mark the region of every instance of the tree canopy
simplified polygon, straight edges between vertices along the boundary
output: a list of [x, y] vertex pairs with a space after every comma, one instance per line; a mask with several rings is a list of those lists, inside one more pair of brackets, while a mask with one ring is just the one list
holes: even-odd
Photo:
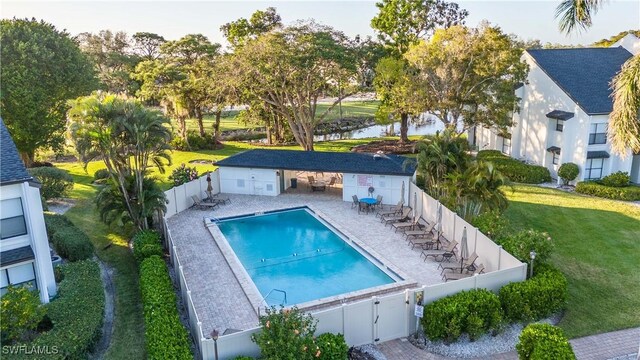
[[2, 50], [0, 54], [0, 75], [1, 79], [0, 102], [0, 111], [21, 155], [28, 167], [33, 162], [35, 150], [46, 148], [60, 149], [64, 142], [64, 132], [67, 107], [66, 100], [90, 93], [97, 85], [92, 64], [66, 32], [58, 30], [51, 24], [33, 19], [0, 20], [0, 42]]
[[243, 45], [248, 39], [254, 39], [258, 36], [274, 29], [282, 27], [282, 22], [280, 16], [273, 7], [268, 7], [265, 11], [259, 10], [253, 13], [250, 19], [241, 18], [235, 21], [224, 24], [220, 29], [225, 37], [232, 47], [237, 47]]
[[166, 42], [165, 38], [155, 33], [143, 32], [139, 32], [134, 34], [132, 38], [134, 42], [133, 49], [135, 54], [143, 60], [153, 60], [157, 59], [160, 55], [160, 46]]
[[515, 85], [525, 80], [528, 69], [527, 65], [520, 60], [522, 51], [509, 36], [503, 34], [499, 28], [484, 25], [476, 29], [458, 26], [437, 30], [432, 38], [412, 47], [406, 55], [409, 65], [415, 69], [415, 81], [425, 94], [420, 97], [418, 107], [435, 114], [450, 128], [460, 130], [459, 124], [463, 125], [462, 130], [477, 125], [505, 129], [512, 125], [511, 112], [517, 109], [517, 97], [514, 92]]
[[[345, 35], [331, 28], [313, 23], [300, 23], [282, 30], [269, 32], [247, 42], [234, 53], [234, 66], [238, 71], [239, 86], [242, 91], [271, 106], [275, 112], [285, 118], [297, 142], [306, 150], [313, 150], [313, 137], [316, 126], [340, 100], [351, 94], [355, 81], [355, 62], [350, 50]], [[316, 116], [318, 98], [326, 94], [335, 95], [338, 99], [319, 116]]]

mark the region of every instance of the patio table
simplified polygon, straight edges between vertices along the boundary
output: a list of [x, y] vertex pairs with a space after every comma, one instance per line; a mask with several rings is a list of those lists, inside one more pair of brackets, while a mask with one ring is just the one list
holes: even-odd
[[326, 182], [322, 181], [315, 181], [311, 184], [312, 190], [313, 191], [325, 191], [326, 189]]
[[369, 205], [375, 205], [377, 201], [375, 198], [362, 198], [358, 201], [365, 203]]

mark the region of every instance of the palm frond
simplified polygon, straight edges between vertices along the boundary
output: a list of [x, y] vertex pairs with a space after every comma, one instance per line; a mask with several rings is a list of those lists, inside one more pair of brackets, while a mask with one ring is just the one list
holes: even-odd
[[620, 72], [612, 81], [613, 96], [613, 110], [610, 116], [608, 128], [608, 138], [611, 143], [612, 151], [624, 158], [627, 154], [629, 147], [635, 153], [640, 153], [640, 53], [628, 60], [623, 66]]
[[584, 30], [592, 25], [592, 16], [596, 14], [603, 2], [603, 0], [563, 0], [557, 7], [555, 17], [560, 19], [559, 26], [560, 30], [567, 35], [576, 29]]

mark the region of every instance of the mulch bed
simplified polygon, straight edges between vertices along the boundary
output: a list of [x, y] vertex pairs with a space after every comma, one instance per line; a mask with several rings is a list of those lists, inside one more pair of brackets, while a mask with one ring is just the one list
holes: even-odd
[[379, 141], [373, 141], [366, 144], [359, 145], [352, 148], [351, 149], [352, 152], [368, 153], [373, 153], [381, 151], [387, 154], [409, 154], [414, 153], [414, 147], [417, 141], [410, 141], [406, 143], [402, 144], [396, 140], [381, 140]]

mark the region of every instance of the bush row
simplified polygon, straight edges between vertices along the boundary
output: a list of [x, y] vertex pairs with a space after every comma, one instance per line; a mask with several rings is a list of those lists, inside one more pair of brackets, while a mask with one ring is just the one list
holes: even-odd
[[176, 295], [164, 260], [158, 256], [154, 255], [143, 260], [140, 266], [140, 284], [144, 314], [146, 347], [148, 359], [192, 359], [190, 344], [187, 331], [180, 321], [176, 301]]
[[536, 184], [551, 181], [551, 176], [549, 171], [546, 167], [535, 165], [529, 165], [505, 155], [496, 150], [483, 150], [478, 153], [477, 158], [483, 160], [488, 161], [493, 163], [497, 169], [511, 181], [521, 183]]
[[69, 261], [76, 261], [88, 259], [93, 256], [93, 246], [87, 235], [77, 227], [63, 215], [49, 213], [45, 213], [44, 216], [48, 236], [58, 254]]
[[622, 187], [607, 186], [594, 181], [588, 181], [584, 182], [579, 182], [575, 188], [576, 192], [589, 195], [617, 200], [630, 201], [636, 201], [640, 200], [640, 186], [631, 185]]
[[41, 190], [40, 188], [41, 196], [46, 200], [60, 198], [68, 194], [69, 191], [73, 188], [74, 182], [73, 177], [64, 170], [53, 167], [39, 167], [27, 169], [30, 175], [36, 177], [42, 185]]
[[564, 360], [572, 360], [576, 359], [571, 346], [564, 333], [560, 328], [547, 324], [529, 324], [522, 332], [519, 338], [519, 341], [516, 347], [520, 360], [541, 360], [545, 359]]
[[163, 249], [160, 240], [160, 235], [156, 231], [150, 230], [145, 230], [137, 232], [133, 239], [133, 254], [135, 259], [139, 262], [141, 262], [147, 258], [157, 254], [160, 258], [163, 254]]
[[[64, 278], [59, 284], [57, 298], [46, 305], [48, 315], [53, 325], [53, 329], [41, 334], [30, 343], [26, 344], [28, 348], [37, 347], [48, 349], [47, 359], [85, 359], [101, 335], [105, 302], [104, 292], [99, 267], [97, 263], [91, 260], [65, 264], [59, 267]], [[32, 359], [34, 354], [2, 354], [8, 359]]]
[[535, 267], [536, 274], [529, 280], [522, 282], [512, 283], [502, 287], [499, 292], [499, 297], [504, 313], [505, 318], [511, 321], [529, 321], [538, 320], [550, 315], [564, 308], [568, 294], [568, 283], [566, 277], [557, 269], [549, 265], [541, 264]]
[[426, 336], [432, 340], [442, 339], [447, 342], [452, 342], [458, 339], [462, 333], [467, 333], [473, 341], [486, 332], [499, 330], [502, 323], [502, 314], [500, 302], [498, 296], [485, 289], [465, 291], [437, 300], [425, 307], [422, 322]]

